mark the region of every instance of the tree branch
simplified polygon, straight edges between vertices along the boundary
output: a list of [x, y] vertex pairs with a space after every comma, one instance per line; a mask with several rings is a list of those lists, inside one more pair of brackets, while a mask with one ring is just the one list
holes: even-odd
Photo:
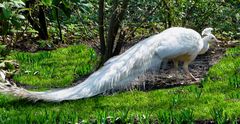
[[115, 41], [116, 36], [119, 29], [125, 13], [129, 2], [129, 0], [123, 0], [123, 4], [121, 6], [119, 10], [118, 9], [118, 1], [116, 1], [118, 0], [114, 1], [113, 10], [114, 11], [112, 15], [110, 20], [110, 24], [108, 32], [107, 43], [107, 48], [106, 59], [108, 59], [113, 56], [113, 49]]

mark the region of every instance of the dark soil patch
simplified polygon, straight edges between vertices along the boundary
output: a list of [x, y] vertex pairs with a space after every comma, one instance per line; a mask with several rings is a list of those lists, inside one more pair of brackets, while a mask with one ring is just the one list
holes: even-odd
[[10, 35], [7, 35], [5, 39], [5, 41], [3, 41], [3, 39], [0, 35], [0, 43], [6, 45], [7, 45], [8, 48], [11, 49], [22, 51], [31, 52], [35, 52], [44, 50], [45, 51], [55, 50], [57, 48], [63, 47], [67, 47], [67, 46], [72, 43], [70, 41], [69, 44], [65, 44], [58, 40], [57, 39], [53, 41], [45, 41], [39, 42], [42, 41], [38, 38], [40, 37], [32, 37], [31, 35], [23, 34], [21, 35], [23, 36], [14, 37]]

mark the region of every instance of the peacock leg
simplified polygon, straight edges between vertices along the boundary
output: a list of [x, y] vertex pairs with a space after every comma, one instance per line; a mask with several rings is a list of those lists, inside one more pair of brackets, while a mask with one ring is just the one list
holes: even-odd
[[178, 60], [173, 60], [174, 66], [174, 73], [176, 78], [179, 79], [178, 70]]
[[193, 79], [193, 80], [197, 81], [198, 79], [193, 76], [189, 71], [189, 70], [188, 66], [190, 62], [186, 61], [185, 60], [183, 67], [184, 70], [188, 77]]

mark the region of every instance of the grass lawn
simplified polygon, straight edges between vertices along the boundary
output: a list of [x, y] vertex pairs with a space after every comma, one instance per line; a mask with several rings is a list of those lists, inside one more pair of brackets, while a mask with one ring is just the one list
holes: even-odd
[[76, 46], [70, 46], [67, 48], [61, 48], [54, 51], [43, 51], [35, 53], [18, 52], [16, 51], [12, 52], [8, 58], [9, 59], [17, 60], [20, 64], [20, 72], [14, 76], [14, 80], [23, 84], [30, 85], [38, 88], [36, 89], [43, 88], [60, 87], [69, 86], [75, 79], [79, 78], [79, 75], [86, 75], [92, 72], [95, 67], [97, 60], [96, 54], [94, 50], [83, 45]]
[[[219, 123], [225, 123], [230, 120], [233, 122], [237, 120], [240, 116], [240, 47], [238, 47], [229, 49], [219, 63], [211, 67], [208, 74], [201, 83], [201, 87], [195, 85], [150, 91], [146, 92], [134, 90], [132, 91], [128, 91], [106, 96], [98, 96], [91, 98], [72, 101], [67, 101], [59, 103], [53, 103], [39, 102], [35, 103], [24, 100], [20, 100], [15, 97], [0, 95], [0, 123], [74, 123], [78, 122], [93, 123], [109, 122], [124, 123], [131, 123], [136, 122], [143, 123], [147, 123], [156, 121], [164, 123], [172, 123], [170, 122], [181, 123], [192, 122], [195, 120], [213, 120]], [[34, 54], [18, 52], [13, 52], [9, 58], [17, 59], [21, 65], [20, 73], [13, 78], [19, 82], [44, 88], [64, 86], [70, 85], [71, 81], [73, 81], [76, 74], [84, 75], [85, 74], [90, 73], [97, 58], [89, 56], [95, 56], [95, 53], [87, 47], [77, 46], [73, 46], [66, 48], [62, 48], [58, 50], [49, 52], [39, 52]], [[94, 62], [90, 61], [93, 58]]]

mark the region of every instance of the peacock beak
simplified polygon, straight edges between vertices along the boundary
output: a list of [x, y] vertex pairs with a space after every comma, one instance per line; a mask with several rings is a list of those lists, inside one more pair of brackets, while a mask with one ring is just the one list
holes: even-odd
[[215, 37], [214, 36], [215, 41], [219, 43], [220, 42], [222, 41], [219, 40]]
[[217, 43], [222, 42], [220, 40], [216, 39], [215, 40]]

